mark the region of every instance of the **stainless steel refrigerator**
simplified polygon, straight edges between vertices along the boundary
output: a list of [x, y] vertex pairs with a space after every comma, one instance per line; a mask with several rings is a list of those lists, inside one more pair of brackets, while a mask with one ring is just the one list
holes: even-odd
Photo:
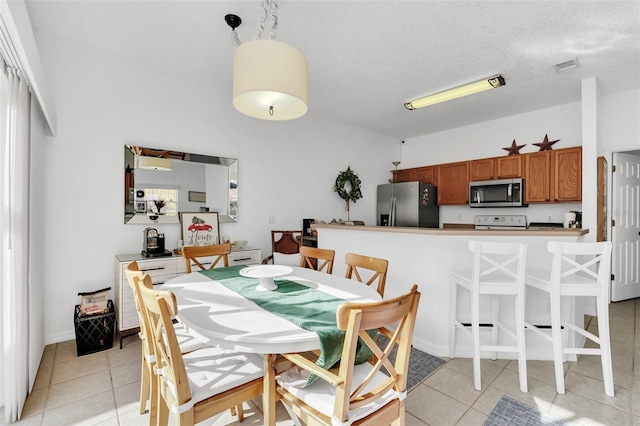
[[377, 186], [377, 226], [399, 226], [408, 227], [439, 228], [439, 207], [437, 203], [437, 186], [418, 182], [401, 182], [403, 183], [386, 184]]

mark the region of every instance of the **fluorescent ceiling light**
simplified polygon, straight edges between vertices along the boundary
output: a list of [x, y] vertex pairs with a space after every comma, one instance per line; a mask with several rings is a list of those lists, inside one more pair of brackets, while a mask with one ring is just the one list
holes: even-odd
[[484, 91], [489, 89], [496, 88], [506, 85], [504, 78], [500, 75], [497, 75], [492, 77], [467, 84], [449, 89], [433, 94], [422, 97], [408, 102], [404, 104], [405, 108], [412, 110], [459, 98]]
[[141, 169], [157, 171], [171, 171], [172, 164], [171, 159], [167, 158], [149, 157], [144, 156], [140, 156], [138, 162], [138, 167]]
[[575, 68], [576, 68], [580, 65], [578, 59], [579, 58], [575, 58], [561, 63], [559, 63], [554, 66], [557, 72], [560, 72]]

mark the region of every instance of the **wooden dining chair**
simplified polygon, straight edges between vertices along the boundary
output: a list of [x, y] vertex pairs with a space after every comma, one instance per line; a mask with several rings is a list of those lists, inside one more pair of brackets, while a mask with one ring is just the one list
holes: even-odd
[[272, 250], [272, 254], [265, 258], [262, 262], [262, 264], [267, 264], [271, 263], [285, 265], [291, 265], [298, 266], [300, 262], [300, 257], [299, 252], [302, 240], [302, 230], [271, 230]]
[[[198, 266], [201, 270], [212, 269], [222, 260], [225, 267], [229, 266], [228, 255], [231, 251], [231, 243], [225, 243], [221, 244], [204, 246], [184, 246], [182, 249], [182, 254], [185, 260], [186, 273], [192, 273], [192, 263]], [[206, 257], [213, 257], [210, 263], [208, 262], [202, 263], [201, 260]]]
[[175, 296], [172, 292], [155, 290], [141, 285], [142, 300], [145, 305], [156, 356], [156, 377], [158, 389], [157, 425], [168, 425], [169, 414], [174, 415], [176, 424], [190, 426], [212, 417], [228, 409], [235, 409], [238, 416], [238, 422], [243, 420], [242, 404], [247, 400], [263, 395], [263, 359], [258, 355], [239, 352], [218, 347], [208, 347], [185, 354], [181, 354], [171, 317], [177, 314], [177, 304]]
[[[294, 382], [288, 382], [288, 371], [278, 376], [276, 389], [282, 401], [303, 423], [328, 425], [345, 424], [405, 424], [405, 401], [409, 356], [420, 295], [415, 284], [409, 292], [393, 299], [372, 303], [345, 303], [338, 308], [336, 315], [338, 329], [346, 331], [339, 367], [329, 370], [324, 370], [301, 354], [281, 354], [285, 359], [318, 378], [315, 382], [304, 388], [297, 387]], [[360, 344], [368, 346], [374, 354], [370, 362], [355, 365], [356, 347]], [[367, 330], [376, 330], [388, 337], [388, 343], [378, 343], [387, 340], [373, 338]], [[393, 361], [389, 356], [394, 347], [397, 351]], [[394, 330], [387, 328], [393, 324]]]
[[346, 274], [346, 278], [355, 279], [360, 282], [364, 282], [361, 273], [364, 270], [374, 272], [365, 283], [370, 286], [377, 280], [376, 288], [381, 297], [384, 297], [384, 293], [386, 282], [386, 278], [388, 266], [388, 261], [385, 259], [378, 258], [351, 253], [347, 253], [345, 256], [345, 262], [347, 266]]
[[[305, 246], [300, 246], [300, 253], [301, 257], [300, 262], [300, 267], [302, 267], [321, 271], [326, 268], [326, 273], [332, 274], [335, 251], [331, 250]], [[322, 259], [323, 263], [319, 263]]]
[[[145, 310], [145, 305], [143, 304], [139, 286], [143, 285], [149, 288], [153, 288], [151, 277], [140, 270], [136, 261], [132, 261], [125, 269], [125, 274], [133, 295], [140, 328], [138, 335], [142, 343], [141, 372], [140, 403], [139, 412], [143, 415], [146, 411], [147, 400], [151, 401], [149, 412], [153, 425], [155, 422], [157, 395], [157, 388], [153, 370], [155, 366], [155, 352], [152, 340], [147, 337], [152, 335], [148, 323], [148, 316]], [[182, 353], [187, 353], [202, 348], [207, 347], [207, 345], [191, 336], [181, 324], [175, 322], [174, 327], [180, 348]], [[146, 275], [148, 279], [142, 279]]]

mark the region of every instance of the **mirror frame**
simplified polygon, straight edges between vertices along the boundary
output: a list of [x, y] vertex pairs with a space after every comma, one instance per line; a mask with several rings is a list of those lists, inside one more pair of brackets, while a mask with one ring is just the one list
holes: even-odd
[[[137, 224], [180, 223], [179, 216], [180, 210], [174, 215], [150, 215], [146, 213], [135, 213], [134, 203], [131, 197], [131, 193], [136, 190], [135, 180], [136, 156], [160, 157], [169, 158], [173, 161], [190, 162], [222, 166], [227, 168], [227, 209], [226, 213], [217, 212], [221, 223], [236, 223], [238, 216], [238, 160], [235, 158], [205, 155], [171, 150], [151, 148], [128, 144], [124, 145], [124, 174], [125, 178], [124, 187], [124, 224]], [[131, 204], [133, 212], [127, 210], [127, 204]], [[136, 221], [130, 221], [135, 217]], [[149, 153], [153, 155], [143, 155]]]

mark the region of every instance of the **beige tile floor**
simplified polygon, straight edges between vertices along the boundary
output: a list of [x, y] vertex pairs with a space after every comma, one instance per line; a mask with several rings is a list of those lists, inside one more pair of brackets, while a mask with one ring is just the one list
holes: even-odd
[[[408, 425], [481, 425], [502, 395], [507, 395], [577, 425], [640, 425], [640, 367], [635, 367], [635, 360], [640, 361], [640, 302], [632, 301], [611, 304], [611, 321], [615, 392], [615, 399], [604, 395], [599, 357], [582, 357], [579, 361], [565, 363], [567, 393], [563, 395], [556, 394], [552, 363], [544, 361], [528, 361], [529, 394], [523, 394], [518, 390], [517, 363], [513, 361], [482, 361], [483, 389], [480, 393], [473, 389], [472, 369], [470, 359], [451, 359], [409, 394], [406, 407]], [[47, 346], [43, 357], [33, 391], [27, 400], [20, 425], [148, 425], [148, 414], [139, 415], [138, 408], [141, 345], [136, 337], [125, 338], [122, 351], [115, 343], [113, 349], [80, 357], [76, 356], [75, 340]], [[216, 425], [260, 425], [262, 417], [260, 400], [246, 403], [246, 420], [239, 424], [228, 414], [217, 420]], [[293, 425], [285, 411], [279, 406], [278, 425]], [[595, 319], [588, 326], [594, 331]]]

